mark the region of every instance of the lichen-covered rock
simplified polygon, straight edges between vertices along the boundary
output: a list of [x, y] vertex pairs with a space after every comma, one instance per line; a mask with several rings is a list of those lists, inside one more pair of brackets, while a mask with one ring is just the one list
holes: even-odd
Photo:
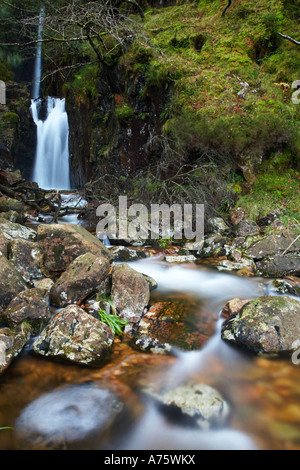
[[200, 252], [200, 257], [205, 258], [211, 257], [216, 258], [228, 255], [230, 250], [229, 251], [230, 239], [220, 234], [214, 234], [204, 238], [204, 241], [202, 249]]
[[117, 310], [119, 316], [129, 322], [135, 323], [140, 320], [146, 306], [148, 305], [150, 297], [150, 291], [149, 284], [144, 276], [125, 263], [121, 263], [113, 267], [112, 274], [112, 280], [111, 297]]
[[0, 212], [8, 212], [13, 211], [19, 214], [20, 218], [21, 221], [25, 219], [25, 213], [24, 204], [20, 201], [16, 199], [12, 198], [4, 197], [4, 196], [0, 198]]
[[44, 267], [47, 273], [55, 275], [65, 271], [69, 264], [76, 258], [81, 255], [89, 252], [93, 254], [107, 259], [112, 262], [113, 256], [103, 243], [81, 226], [74, 224], [45, 224], [38, 227], [38, 243], [44, 255]]
[[229, 317], [224, 323], [222, 329], [222, 339], [227, 342], [244, 347], [255, 353], [287, 353], [292, 351], [294, 341], [300, 338], [300, 302], [292, 298], [285, 296], [263, 296], [250, 301], [241, 309], [237, 315]]
[[25, 290], [27, 287], [22, 277], [17, 271], [14, 267], [7, 259], [7, 258], [2, 255], [0, 257], [0, 313], [6, 308], [14, 297], [19, 293]]
[[35, 231], [34, 230], [17, 223], [14, 223], [4, 219], [0, 219], [0, 232], [4, 235], [7, 240], [22, 239], [34, 241], [37, 239], [37, 235]]
[[37, 243], [29, 240], [17, 239], [10, 242], [10, 262], [14, 265], [16, 269], [21, 275], [26, 282], [32, 284], [33, 280], [43, 278], [42, 270], [43, 260], [43, 255], [39, 246]]
[[117, 247], [112, 249], [112, 252], [114, 256], [115, 261], [127, 262], [132, 261], [143, 258], [146, 258], [146, 254], [142, 250], [134, 249], [123, 246], [119, 246]]
[[161, 412], [174, 421], [175, 419], [178, 425], [185, 424], [202, 429], [216, 428], [225, 425], [229, 418], [230, 414], [230, 408], [228, 404], [218, 391], [212, 387], [202, 383], [197, 383], [189, 382], [170, 389], [161, 390], [145, 389], [146, 393], [152, 397], [156, 402]]
[[250, 220], [242, 220], [237, 224], [235, 225], [234, 230], [236, 236], [241, 237], [245, 237], [251, 235], [259, 234], [260, 230], [260, 227], [254, 222]]
[[66, 270], [55, 283], [51, 289], [49, 297], [52, 305], [63, 307], [73, 303], [78, 303], [85, 299], [90, 294], [100, 288], [103, 281], [107, 278], [110, 267], [110, 262], [106, 259], [102, 257], [96, 256], [91, 253], [87, 253], [78, 257], [70, 264]]
[[268, 259], [264, 259], [257, 262], [256, 265], [258, 273], [266, 277], [283, 277], [291, 275], [300, 276], [300, 255], [296, 254], [287, 254], [285, 255], [276, 255]]
[[221, 217], [212, 217], [208, 219], [207, 224], [208, 229], [209, 233], [214, 233], [225, 234], [229, 234], [230, 230], [230, 228], [226, 223]]
[[51, 318], [51, 314], [46, 301], [44, 297], [47, 291], [37, 288], [33, 288], [22, 292], [15, 297], [1, 315], [4, 322], [11, 327], [15, 327], [25, 321], [31, 325], [33, 332], [37, 333], [44, 324], [48, 323]]
[[126, 326], [125, 331], [130, 339], [130, 341], [134, 347], [145, 352], [150, 352], [156, 354], [168, 354], [176, 349], [180, 349], [186, 351], [200, 349], [214, 332], [216, 319], [211, 315], [205, 315], [205, 311], [200, 317], [198, 304], [177, 300], [158, 302], [152, 305], [149, 309], [143, 316], [136, 331], [131, 331]]
[[275, 233], [254, 241], [248, 248], [244, 251], [246, 255], [256, 260], [261, 260], [265, 258], [269, 257], [273, 255], [281, 255], [285, 252], [290, 253], [300, 252], [300, 241], [295, 241], [297, 236], [291, 232], [284, 232], [279, 234]]
[[79, 364], [91, 366], [100, 366], [109, 354], [114, 338], [110, 328], [99, 320], [93, 317], [76, 305], [70, 305], [55, 315], [42, 332], [35, 342], [33, 346], [35, 352], [41, 355], [56, 359], [64, 360]]
[[28, 341], [30, 337], [31, 333], [31, 328], [26, 322], [14, 329], [10, 329], [6, 327], [0, 329], [0, 374], [2, 374], [8, 367], [11, 363], [15, 357], [17, 357], [24, 347]]

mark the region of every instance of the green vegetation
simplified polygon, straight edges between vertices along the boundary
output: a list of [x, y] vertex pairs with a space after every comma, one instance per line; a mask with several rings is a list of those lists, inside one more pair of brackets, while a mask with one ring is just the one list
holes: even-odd
[[109, 326], [114, 336], [115, 335], [120, 335], [120, 336], [124, 334], [123, 329], [128, 323], [127, 321], [119, 317], [118, 315], [112, 314], [107, 313], [104, 309], [99, 309], [99, 317], [101, 321]]

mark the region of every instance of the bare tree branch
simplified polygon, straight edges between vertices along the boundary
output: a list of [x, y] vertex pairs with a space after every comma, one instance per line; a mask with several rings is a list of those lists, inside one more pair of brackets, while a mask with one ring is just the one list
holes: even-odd
[[277, 34], [293, 43], [297, 45], [300, 45], [300, 41], [298, 41], [294, 39], [289, 36], [283, 34], [279, 32], [277, 32]]

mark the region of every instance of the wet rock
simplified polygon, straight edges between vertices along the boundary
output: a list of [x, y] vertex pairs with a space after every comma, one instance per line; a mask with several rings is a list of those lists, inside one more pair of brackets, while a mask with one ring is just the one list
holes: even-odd
[[34, 351], [38, 354], [56, 359], [64, 360], [82, 365], [93, 366], [97, 366], [101, 365], [108, 355], [114, 338], [109, 327], [93, 317], [76, 305], [70, 305], [55, 315], [42, 332], [33, 345]]
[[229, 234], [230, 232], [230, 228], [226, 223], [221, 217], [213, 217], [208, 219], [207, 224], [207, 229], [209, 233], [218, 233], [223, 235], [225, 234]]
[[6, 186], [14, 186], [23, 182], [22, 174], [21, 174], [20, 170], [10, 171], [1, 170], [0, 173], [0, 184], [2, 184]]
[[113, 261], [113, 256], [108, 249], [103, 245], [101, 241], [91, 234], [81, 226], [73, 224], [45, 224], [38, 227], [38, 243], [44, 255], [44, 268], [49, 275], [61, 274], [74, 259], [81, 255], [89, 252], [95, 255]]
[[272, 281], [271, 282], [269, 288], [271, 291], [284, 295], [284, 294], [288, 294], [296, 296], [300, 296], [300, 278], [294, 277], [295, 276], [291, 276], [285, 279], [276, 279]]
[[14, 211], [24, 216], [25, 213], [24, 204], [20, 201], [16, 199], [2, 196], [0, 199], [0, 212], [3, 212]]
[[145, 390], [147, 394], [154, 399], [160, 411], [170, 420], [180, 425], [187, 425], [191, 427], [195, 427], [206, 430], [223, 426], [228, 422], [230, 413], [229, 405], [217, 390], [205, 384], [189, 382], [170, 389], [156, 391], [152, 389]]
[[150, 276], [143, 273], [142, 274], [143, 276], [147, 282], [148, 282], [150, 291], [154, 290], [156, 289], [158, 285], [155, 279]]
[[300, 276], [300, 255], [295, 254], [283, 255], [285, 256], [279, 255], [275, 256], [269, 259], [258, 261], [256, 264], [257, 272], [263, 276], [268, 277], [283, 277], [291, 275]]
[[1, 219], [3, 220], [0, 220], [0, 233], [2, 233], [7, 240], [22, 239], [34, 241], [36, 240], [37, 236], [36, 232], [34, 230], [17, 223], [15, 223], [5, 220]]
[[107, 278], [110, 267], [110, 262], [105, 258], [93, 255], [92, 253], [86, 253], [76, 258], [55, 283], [51, 289], [49, 297], [51, 304], [59, 307], [63, 307], [73, 303], [81, 303], [87, 296], [100, 288], [103, 281]]
[[95, 384], [81, 384], [79, 385], [65, 386], [44, 394], [31, 403], [22, 411], [15, 424], [18, 445], [23, 449], [41, 450], [82, 449], [91, 450], [91, 446], [96, 449], [104, 436], [117, 421], [124, 409], [124, 404], [113, 391]]
[[238, 314], [243, 306], [248, 303], [251, 299], [245, 299], [236, 298], [232, 299], [226, 303], [222, 310], [221, 315], [223, 318], [227, 318], [233, 315], [234, 315]]
[[239, 262], [235, 262], [228, 260], [222, 260], [218, 263], [217, 268], [220, 271], [225, 271], [229, 272], [234, 271], [239, 271], [244, 269], [245, 268], [252, 268], [253, 272], [255, 272], [255, 264], [253, 260], [245, 257], [243, 257]]
[[197, 304], [178, 300], [179, 301], [173, 301], [158, 302], [151, 306], [143, 316], [135, 332], [131, 332], [126, 326], [125, 333], [130, 333], [133, 347], [142, 351], [149, 352], [156, 354], [168, 354], [172, 352], [177, 348], [185, 351], [200, 349], [214, 332], [214, 318], [209, 319], [204, 315], [197, 315], [199, 306]]
[[293, 351], [293, 344], [295, 340], [300, 338], [300, 302], [292, 298], [285, 296], [262, 296], [249, 302], [242, 308], [238, 314], [227, 319], [224, 323], [222, 329], [222, 339], [233, 344], [244, 347], [255, 353], [287, 353]]
[[14, 297], [21, 292], [28, 288], [27, 287], [23, 279], [14, 267], [4, 256], [0, 256], [0, 313], [6, 308]]
[[42, 270], [43, 259], [43, 255], [39, 246], [37, 243], [29, 240], [17, 239], [10, 242], [10, 262], [14, 265], [16, 269], [21, 275], [26, 282], [32, 284], [33, 280], [43, 278]]
[[48, 305], [44, 297], [47, 291], [35, 288], [33, 288], [22, 292], [15, 297], [1, 315], [4, 322], [13, 328], [25, 321], [30, 324], [34, 333], [38, 333], [42, 327], [50, 321], [51, 315]]
[[135, 323], [140, 320], [146, 306], [149, 304], [150, 294], [149, 284], [144, 276], [125, 263], [123, 263], [113, 267], [112, 274], [112, 279], [111, 298], [113, 301], [119, 316], [129, 322]]
[[30, 338], [31, 332], [31, 327], [27, 324], [23, 324], [18, 327], [14, 329], [11, 329], [6, 327], [0, 329], [0, 374], [2, 374], [9, 366], [13, 360], [17, 357], [24, 347]]
[[245, 255], [252, 257], [255, 260], [261, 260], [270, 256], [277, 254], [281, 254], [286, 251], [287, 253], [291, 253], [300, 252], [300, 240], [295, 241], [297, 237], [291, 232], [285, 231], [287, 232], [275, 233], [270, 235], [259, 239], [253, 240], [253, 243], [244, 250]]
[[111, 250], [114, 256], [115, 261], [127, 262], [134, 261], [138, 259], [146, 258], [146, 254], [143, 251], [122, 246], [119, 246]]
[[216, 234], [206, 237], [205, 236], [203, 247], [199, 256], [205, 258], [210, 257], [215, 258], [229, 255], [230, 250], [229, 247], [230, 243], [230, 239], [220, 234]]
[[170, 263], [186, 263], [193, 262], [197, 261], [197, 258], [193, 255], [177, 255], [171, 256], [173, 255], [167, 255], [169, 256], [165, 256], [165, 260]]

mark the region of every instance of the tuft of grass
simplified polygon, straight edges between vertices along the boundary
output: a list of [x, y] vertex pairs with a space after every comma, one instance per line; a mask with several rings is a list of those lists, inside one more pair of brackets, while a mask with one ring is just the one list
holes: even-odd
[[128, 323], [127, 321], [119, 317], [118, 315], [112, 314], [107, 313], [104, 309], [100, 309], [98, 313], [101, 321], [109, 326], [111, 330], [114, 335], [118, 335], [120, 336], [124, 334], [123, 329]]

